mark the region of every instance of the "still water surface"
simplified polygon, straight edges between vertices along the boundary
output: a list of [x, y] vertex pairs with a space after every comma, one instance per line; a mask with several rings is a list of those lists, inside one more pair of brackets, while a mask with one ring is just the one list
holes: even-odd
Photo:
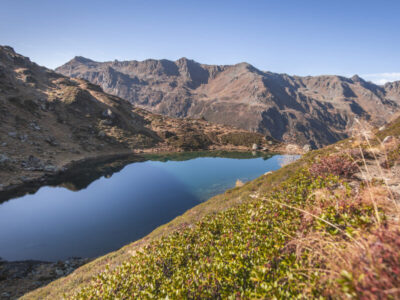
[[146, 235], [156, 228], [203, 201], [234, 186], [237, 179], [248, 181], [256, 178], [266, 172], [278, 169], [284, 156], [279, 155], [263, 157], [227, 154], [228, 157], [210, 157], [212, 153], [197, 153], [189, 157], [185, 154], [168, 157], [149, 157], [150, 160], [128, 164], [121, 170], [108, 178], [102, 176], [80, 191], [73, 191], [63, 187], [43, 186], [36, 193], [7, 201], [0, 204], [0, 258], [11, 261], [30, 259], [52, 261], [74, 257], [95, 257], [116, 250], [125, 245]]

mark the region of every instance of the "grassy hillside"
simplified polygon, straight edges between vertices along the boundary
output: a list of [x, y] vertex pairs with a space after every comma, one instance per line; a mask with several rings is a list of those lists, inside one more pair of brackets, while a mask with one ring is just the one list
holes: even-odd
[[[167, 224], [157, 229], [145, 238], [80, 268], [70, 275], [25, 296], [24, 299], [53, 299], [65, 297], [72, 299], [221, 299], [274, 298], [278, 299], [297, 298], [333, 298], [400, 299], [400, 240], [398, 198], [399, 178], [400, 128], [398, 119], [381, 132], [371, 132], [361, 125], [358, 136], [317, 151], [310, 152], [301, 159], [271, 174], [265, 175], [239, 188], [234, 188], [194, 208]], [[379, 140], [391, 135], [384, 143]]]

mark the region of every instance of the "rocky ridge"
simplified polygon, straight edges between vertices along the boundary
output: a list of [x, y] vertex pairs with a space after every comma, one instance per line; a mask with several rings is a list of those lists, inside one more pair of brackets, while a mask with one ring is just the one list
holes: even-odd
[[122, 61], [98, 62], [82, 57], [76, 57], [56, 70], [57, 72], [71, 77], [82, 78], [99, 85], [107, 92], [121, 97], [140, 107], [168, 116], [203, 118], [209, 121], [233, 126], [251, 131], [269, 135], [278, 140], [299, 144], [311, 144], [314, 148], [329, 144], [347, 137], [353, 128], [355, 119], [366, 119], [376, 126], [381, 126], [399, 109], [400, 99], [399, 81], [381, 86], [366, 81], [356, 75], [350, 78], [339, 76], [313, 76], [301, 77], [262, 71], [245, 62], [234, 65], [206, 65], [184, 58], [175, 61], [150, 59], [143, 61]]

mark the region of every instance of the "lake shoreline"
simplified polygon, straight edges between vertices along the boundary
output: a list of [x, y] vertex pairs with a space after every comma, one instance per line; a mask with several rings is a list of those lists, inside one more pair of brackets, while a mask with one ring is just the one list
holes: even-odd
[[64, 260], [60, 260], [56, 262], [51, 262], [34, 260], [12, 261], [4, 261], [0, 259], [0, 299], [15, 299], [34, 289], [44, 286], [61, 277], [68, 275], [81, 266], [93, 260], [90, 258], [77, 258], [75, 257]]
[[[110, 154], [85, 158], [76, 160], [72, 160], [56, 170], [52, 172], [38, 172], [37, 176], [25, 180], [18, 183], [11, 183], [8, 185], [0, 187], [0, 204], [13, 198], [36, 192], [41, 186], [48, 185], [56, 185], [72, 175], [71, 173], [77, 173], [81, 170], [90, 167], [99, 166], [118, 160], [122, 160], [127, 163], [143, 161], [145, 159], [136, 153], [121, 153], [117, 154]], [[105, 172], [112, 170], [104, 170]]]
[[[115, 153], [109, 153], [97, 155], [80, 157], [68, 160], [66, 162], [60, 163], [55, 167], [47, 170], [39, 170], [29, 174], [29, 176], [15, 176], [11, 175], [0, 184], [0, 204], [13, 198], [29, 193], [35, 193], [42, 185], [55, 185], [71, 172], [78, 170], [85, 164], [100, 165], [114, 160], [123, 159], [127, 159], [126, 163], [146, 160], [143, 156], [150, 155], [171, 155], [177, 153], [190, 153], [198, 151], [202, 151], [215, 152], [219, 151], [234, 152], [251, 152], [252, 150], [247, 147], [237, 146], [215, 147], [208, 149], [199, 149], [195, 151], [184, 151], [180, 149], [175, 149], [162, 147], [162, 148], [139, 149], [136, 151], [122, 151]], [[299, 149], [287, 151], [287, 149], [271, 149], [257, 150], [264, 153], [285, 154], [299, 154], [302, 152]]]

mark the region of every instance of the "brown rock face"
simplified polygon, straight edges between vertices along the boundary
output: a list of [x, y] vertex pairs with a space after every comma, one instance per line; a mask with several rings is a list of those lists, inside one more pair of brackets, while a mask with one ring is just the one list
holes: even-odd
[[122, 97], [139, 106], [161, 114], [177, 117], [201, 117], [213, 122], [234, 126], [248, 130], [270, 135], [279, 140], [301, 144], [310, 144], [317, 147], [334, 142], [347, 136], [355, 118], [363, 118], [369, 120], [375, 125], [381, 125], [397, 110], [400, 103], [400, 92], [398, 83], [379, 86], [365, 81], [356, 75], [351, 78], [331, 76], [300, 77], [261, 71], [246, 63], [222, 66], [201, 64], [183, 57], [177, 61], [161, 60], [96, 62], [82, 57], [76, 57], [55, 71], [68, 76], [83, 78], [102, 87], [107, 92]]

